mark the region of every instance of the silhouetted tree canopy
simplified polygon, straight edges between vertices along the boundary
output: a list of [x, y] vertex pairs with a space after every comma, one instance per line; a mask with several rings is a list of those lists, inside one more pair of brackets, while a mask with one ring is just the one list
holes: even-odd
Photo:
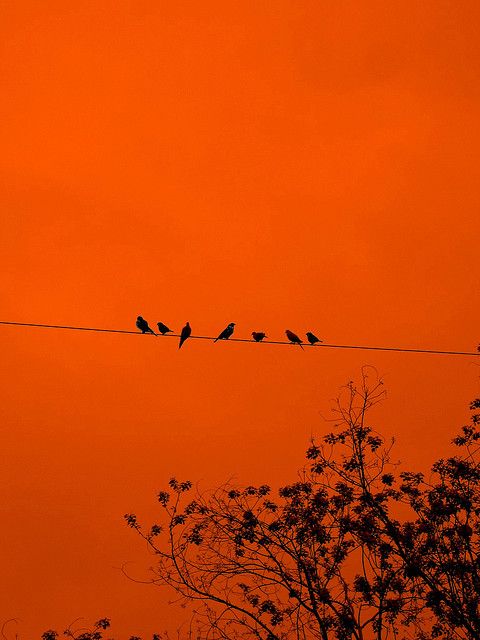
[[[77, 618], [66, 630], [64, 630], [62, 635], [73, 640], [109, 640], [104, 636], [104, 632], [109, 629], [111, 622], [109, 618], [103, 618], [94, 623], [91, 627], [83, 627], [78, 624], [81, 618]], [[59, 637], [59, 633], [54, 630], [47, 630], [42, 635], [42, 640], [57, 640]], [[161, 640], [161, 636], [158, 634], [153, 634], [150, 640]], [[143, 640], [138, 636], [130, 636], [128, 640]]]
[[[306, 453], [306, 463], [293, 482], [273, 491], [269, 485], [236, 487], [231, 482], [206, 493], [194, 488], [191, 482], [174, 479], [157, 495], [162, 515], [160, 522], [144, 530], [133, 513], [125, 515], [126, 523], [147, 542], [156, 559], [150, 582], [172, 588], [180, 604], [191, 606], [192, 618], [185, 637], [201, 640], [236, 640], [256, 638], [260, 640], [420, 640], [441, 639], [478, 640], [480, 636], [480, 398], [471, 403], [472, 419], [453, 440], [453, 456], [435, 461], [428, 475], [403, 468], [392, 458], [393, 440], [389, 443], [367, 423], [368, 411], [384, 398], [383, 382], [364, 368], [359, 384], [348, 383], [335, 403], [332, 430], [310, 443]], [[89, 629], [65, 630], [65, 635], [76, 640], [101, 640], [111, 621], [105, 617]], [[58, 633], [52, 630], [43, 633], [42, 640], [56, 640]], [[153, 640], [169, 636], [154, 634]]]
[[161, 522], [144, 531], [134, 514], [125, 515], [126, 523], [148, 542], [157, 559], [151, 582], [171, 586], [181, 600], [192, 605], [195, 624], [189, 636], [216, 639], [258, 638], [263, 640], [310, 639], [364, 640], [450, 638], [477, 640], [480, 636], [480, 561], [479, 550], [480, 516], [479, 449], [480, 399], [472, 402], [472, 420], [453, 441], [456, 455], [435, 462], [427, 479], [422, 472], [401, 469], [391, 458], [393, 442], [389, 443], [367, 423], [368, 411], [385, 396], [381, 379], [370, 380], [365, 369], [359, 384], [349, 383], [336, 401], [333, 430], [310, 444], [306, 454], [307, 463], [294, 482], [273, 493], [269, 485], [238, 487], [228, 484], [206, 494], [194, 489], [190, 481], [170, 480], [168, 489], [157, 494], [163, 516]]

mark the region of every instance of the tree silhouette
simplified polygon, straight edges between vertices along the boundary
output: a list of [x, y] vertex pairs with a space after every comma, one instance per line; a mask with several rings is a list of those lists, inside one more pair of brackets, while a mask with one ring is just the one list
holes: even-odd
[[[147, 542], [157, 561], [150, 582], [173, 588], [182, 604], [191, 604], [193, 619], [185, 636], [198, 639], [321, 640], [425, 640], [433, 638], [468, 640], [480, 639], [480, 398], [471, 403], [472, 419], [453, 440], [454, 456], [435, 461], [427, 478], [422, 472], [405, 470], [392, 460], [393, 440], [387, 443], [367, 422], [367, 414], [385, 395], [382, 382], [365, 367], [359, 383], [348, 382], [334, 404], [333, 429], [307, 448], [305, 465], [294, 481], [274, 492], [269, 485], [238, 487], [228, 483], [208, 493], [194, 489], [191, 482], [170, 479], [168, 489], [157, 494], [163, 516], [162, 522], [144, 530], [133, 513], [125, 515], [126, 522]], [[111, 621], [105, 617], [89, 628], [68, 628], [63, 634], [75, 640], [101, 640]], [[58, 633], [50, 629], [43, 634], [43, 640], [56, 640]], [[153, 640], [168, 639], [168, 634], [154, 634]]]
[[[103, 632], [110, 628], [111, 622], [109, 618], [103, 618], [94, 623], [91, 627], [82, 627], [74, 626], [83, 618], [78, 618], [71, 623], [67, 629], [63, 631], [63, 635], [72, 640], [108, 640], [104, 637]], [[51, 629], [44, 632], [41, 636], [42, 640], [56, 640], [60, 637], [57, 631]], [[161, 636], [158, 634], [153, 634], [152, 640], [160, 640]], [[140, 636], [130, 636], [128, 640], [141, 640]]]
[[[151, 582], [171, 586], [183, 602], [192, 604], [196, 625], [195, 636], [209, 638], [283, 640], [288, 638], [330, 640], [384, 640], [388, 638], [459, 638], [471, 640], [480, 638], [479, 598], [480, 590], [479, 521], [480, 503], [478, 447], [480, 415], [474, 414], [471, 423], [453, 440], [459, 455], [434, 463], [429, 483], [420, 472], [401, 471], [391, 458], [393, 442], [388, 443], [366, 423], [367, 412], [385, 396], [382, 381], [375, 377], [371, 381], [366, 367], [358, 385], [351, 382], [341, 392], [334, 406], [334, 429], [317, 442], [312, 441], [306, 453], [307, 463], [294, 482], [281, 488], [275, 498], [269, 485], [240, 487], [227, 484], [208, 494], [194, 489], [189, 481], [170, 480], [168, 489], [157, 494], [164, 521], [144, 531], [134, 514], [125, 515], [126, 522], [146, 540], [158, 559]], [[473, 411], [480, 408], [479, 399], [472, 404]]]
[[[75, 628], [74, 625], [82, 618], [78, 618], [70, 624], [68, 628], [63, 633], [64, 636], [76, 640], [102, 640], [104, 636], [102, 632], [110, 627], [110, 619], [104, 617], [93, 624], [92, 628], [86, 627]], [[42, 635], [42, 640], [56, 640], [59, 635], [57, 631], [53, 630], [47, 630]]]
[[400, 487], [402, 499], [410, 506], [416, 517], [406, 525], [403, 538], [395, 539], [397, 553], [405, 557], [405, 571], [416, 578], [422, 590], [422, 597], [426, 606], [435, 614], [436, 622], [433, 628], [434, 637], [480, 638], [480, 461], [479, 457], [480, 423], [480, 398], [470, 404], [472, 414], [471, 423], [463, 427], [460, 434], [454, 438], [453, 443], [457, 448], [457, 455], [435, 462], [430, 480], [426, 481], [422, 473], [405, 472], [401, 474], [402, 483]]

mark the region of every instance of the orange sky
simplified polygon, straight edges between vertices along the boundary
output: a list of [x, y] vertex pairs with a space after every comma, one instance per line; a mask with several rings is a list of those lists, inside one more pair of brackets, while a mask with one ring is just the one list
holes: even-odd
[[[309, 329], [331, 342], [474, 350], [480, 340], [478, 299], [480, 42], [478, 1], [243, 1], [82, 0], [78, 2], [3, 0], [0, 7], [2, 99], [0, 103], [2, 134], [0, 320], [133, 329], [136, 315], [180, 329], [188, 319], [196, 333], [214, 335], [233, 320], [240, 338], [258, 329], [279, 340], [287, 327], [302, 334]], [[176, 341], [117, 335], [0, 327], [2, 350], [1, 578], [0, 621], [16, 616], [21, 640], [32, 640], [48, 627], [62, 629], [76, 617], [112, 616], [118, 638], [160, 630], [182, 618], [182, 611], [164, 606], [167, 593], [127, 581], [118, 569], [125, 561], [136, 576], [150, 561], [139, 541], [122, 522], [123, 513], [135, 511], [149, 522], [156, 516], [155, 494], [174, 473], [211, 486], [233, 475], [243, 482], [288, 482], [302, 462], [309, 436], [328, 429], [322, 419], [341, 384], [358, 375], [361, 364], [373, 364], [384, 377], [390, 398], [373, 415], [375, 426], [398, 438], [398, 457], [423, 467], [446, 450], [455, 430], [466, 419], [468, 402], [478, 393], [479, 362], [473, 358], [296, 348], [191, 341], [178, 353]]]

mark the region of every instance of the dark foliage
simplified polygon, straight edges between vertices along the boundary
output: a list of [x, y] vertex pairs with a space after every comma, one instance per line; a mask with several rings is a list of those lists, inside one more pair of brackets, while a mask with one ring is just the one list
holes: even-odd
[[335, 405], [335, 428], [318, 442], [312, 442], [306, 453], [307, 464], [294, 482], [281, 488], [275, 497], [269, 486], [237, 488], [228, 484], [211, 493], [192, 492], [192, 484], [171, 479], [168, 489], [157, 494], [164, 521], [144, 531], [133, 514], [125, 516], [128, 525], [147, 541], [158, 559], [151, 582], [171, 586], [185, 603], [191, 603], [196, 622], [194, 636], [207, 638], [283, 640], [289, 638], [329, 640], [364, 640], [450, 638], [477, 640], [480, 636], [479, 596], [480, 592], [480, 469], [478, 452], [480, 399], [472, 403], [473, 419], [453, 441], [458, 454], [434, 464], [428, 482], [420, 472], [403, 471], [390, 460], [393, 442], [389, 444], [366, 423], [367, 411], [385, 396], [381, 380], [370, 381], [365, 369], [359, 386], [349, 383]]
[[[62, 635], [73, 640], [110, 640], [105, 637], [103, 632], [109, 629], [111, 622], [109, 618], [103, 618], [94, 623], [94, 624], [91, 628], [81, 627], [77, 627], [80, 618], [72, 623], [66, 630], [64, 630]], [[42, 640], [57, 640], [59, 636], [58, 632], [54, 630], [49, 630], [44, 632], [41, 636]], [[161, 636], [154, 633], [151, 640], [161, 640]], [[130, 636], [129, 640], [143, 640], [138, 636]]]
[[[334, 404], [334, 429], [308, 446], [305, 466], [294, 481], [274, 492], [268, 485], [239, 487], [228, 484], [206, 494], [194, 489], [190, 481], [169, 480], [168, 488], [157, 493], [163, 521], [144, 530], [133, 513], [125, 515], [126, 524], [146, 541], [157, 559], [150, 582], [174, 588], [180, 603], [191, 606], [193, 619], [186, 634], [190, 640], [235, 640], [255, 638], [259, 640], [423, 640], [438, 639], [479, 640], [480, 629], [480, 398], [471, 403], [472, 419], [453, 440], [454, 456], [435, 461], [427, 478], [421, 472], [402, 469], [390, 459], [394, 441], [388, 443], [366, 422], [368, 411], [385, 397], [381, 380], [369, 378], [365, 368], [359, 385], [349, 383]], [[110, 640], [102, 634], [111, 626], [108, 618], [97, 621], [91, 629], [69, 627], [63, 634], [75, 640]], [[57, 640], [57, 631], [45, 631], [42, 640]], [[168, 640], [168, 634], [154, 634], [152, 640]]]

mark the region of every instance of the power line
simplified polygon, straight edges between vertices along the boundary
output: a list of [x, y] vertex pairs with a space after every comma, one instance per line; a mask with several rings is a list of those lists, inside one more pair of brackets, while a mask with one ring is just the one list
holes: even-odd
[[[307, 343], [302, 343], [302, 347], [308, 347], [338, 349], [349, 349], [383, 351], [414, 353], [445, 355], [480, 356], [480, 352], [449, 351], [413, 348], [387, 347], [364, 345], [351, 345], [318, 343], [314, 345]], [[131, 330], [109, 329], [60, 325], [0, 321], [0, 325], [8, 325], [26, 327], [44, 328], [95, 332], [127, 334], [136, 335], [152, 335]], [[283, 341], [265, 340], [257, 343], [251, 339], [233, 338], [229, 338], [228, 342], [244, 342], [258, 344], [281, 345], [293, 345], [288, 341]], [[187, 339], [215, 340], [216, 336], [196, 336], [192, 335]], [[165, 338], [180, 337], [180, 334], [170, 333], [163, 335], [157, 334], [157, 337]]]

